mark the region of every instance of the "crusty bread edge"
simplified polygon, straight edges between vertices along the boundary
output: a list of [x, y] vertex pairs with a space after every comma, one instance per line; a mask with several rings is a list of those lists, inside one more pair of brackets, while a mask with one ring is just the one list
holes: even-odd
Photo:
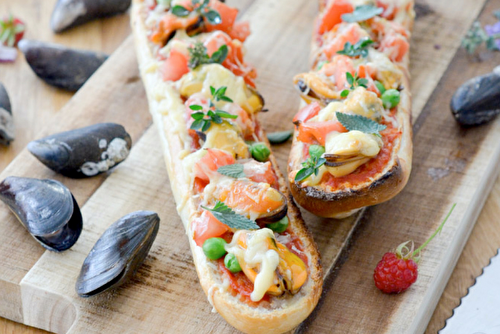
[[[309, 259], [309, 279], [297, 295], [288, 299], [286, 305], [278, 309], [271, 310], [262, 308], [254, 308], [230, 295], [221, 285], [220, 277], [209, 264], [200, 247], [197, 247], [192, 237], [188, 236], [195, 266], [203, 289], [213, 306], [232, 326], [246, 333], [281, 333], [291, 330], [302, 322], [312, 311], [317, 304], [322, 291], [323, 277], [319, 254], [316, 246], [301, 217], [300, 212], [294, 203], [287, 188], [286, 183], [278, 168], [275, 158], [272, 154], [270, 159], [279, 177], [280, 190], [288, 197], [290, 225], [292, 229], [302, 242]], [[142, 79], [147, 93], [147, 97], [154, 123], [159, 131], [172, 190], [177, 204], [177, 209], [187, 231], [196, 209], [191, 198], [184, 199], [182, 194], [188, 192], [188, 186], [182, 183], [184, 172], [179, 159], [173, 158], [172, 154], [181, 150], [183, 146], [180, 137], [164, 129], [164, 117], [157, 109], [153, 100], [151, 83], [152, 79], [142, 66], [153, 58], [148, 44], [146, 28], [140, 14], [143, 3], [141, 0], [134, 0], [131, 12], [131, 22], [136, 50]]]
[[[299, 182], [295, 182], [292, 171], [300, 169], [302, 151], [297, 149], [297, 128], [294, 132], [292, 147], [289, 158], [288, 169], [288, 179], [292, 194], [298, 204], [315, 215], [328, 218], [343, 218], [352, 214], [361, 208], [382, 203], [389, 200], [401, 192], [407, 183], [411, 172], [413, 146], [412, 142], [411, 109], [410, 75], [408, 70], [409, 62], [409, 52], [398, 67], [403, 72], [403, 85], [405, 89], [401, 91], [401, 99], [398, 105], [396, 114], [399, 122], [402, 126], [402, 135], [398, 146], [394, 148], [395, 154], [384, 170], [372, 181], [352, 189], [347, 189], [334, 192], [326, 192], [312, 186], [302, 187]], [[311, 59], [318, 51], [318, 47], [313, 37], [311, 52]]]

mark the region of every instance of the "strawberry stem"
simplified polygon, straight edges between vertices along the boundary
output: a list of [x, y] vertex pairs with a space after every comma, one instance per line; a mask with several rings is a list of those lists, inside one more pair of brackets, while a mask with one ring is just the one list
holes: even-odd
[[442, 229], [447, 220], [453, 211], [456, 205], [456, 203], [454, 203], [451, 209], [448, 214], [435, 232], [421, 245], [418, 249], [413, 252], [412, 257], [416, 257], [427, 245]]

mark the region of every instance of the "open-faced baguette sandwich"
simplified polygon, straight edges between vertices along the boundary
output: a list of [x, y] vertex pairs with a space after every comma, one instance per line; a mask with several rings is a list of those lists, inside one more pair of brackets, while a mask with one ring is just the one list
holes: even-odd
[[289, 179], [293, 196], [298, 203], [310, 212], [322, 217], [341, 218], [351, 215], [361, 208], [389, 200], [401, 191], [406, 184], [411, 170], [412, 150], [411, 108], [409, 78], [409, 41], [414, 17], [413, 0], [320, 0], [320, 12], [313, 37], [312, 68], [310, 72], [297, 75], [293, 80], [301, 96], [304, 104], [294, 119], [295, 128], [294, 139], [288, 165]]
[[132, 23], [140, 71], [146, 89], [150, 111], [160, 134], [172, 190], [177, 204], [177, 209], [186, 230], [200, 282], [211, 304], [231, 325], [246, 333], [282, 333], [295, 327], [308, 316], [317, 304], [322, 288], [322, 273], [317, 249], [289, 193], [284, 179], [269, 148], [269, 144], [256, 116], [264, 107], [263, 99], [255, 87], [256, 70], [244, 61], [242, 43], [249, 34], [249, 24], [235, 21], [238, 11], [217, 0], [160, 1], [134, 0], [132, 11]]

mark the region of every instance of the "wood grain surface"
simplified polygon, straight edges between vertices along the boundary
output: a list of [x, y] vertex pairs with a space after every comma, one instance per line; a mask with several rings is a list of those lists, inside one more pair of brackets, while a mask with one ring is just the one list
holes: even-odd
[[[455, 58], [455, 74], [438, 85], [439, 80], [452, 60], [462, 35], [480, 11], [484, 1], [462, 1], [451, 9], [447, 1], [417, 2], [421, 15], [417, 21], [412, 46], [412, 91], [414, 96], [413, 111], [415, 118], [423, 109], [429, 111], [440, 110], [444, 113], [449, 113], [445, 105], [433, 103], [438, 96], [452, 93], [452, 87], [456, 86], [474, 71], [491, 69], [499, 60], [495, 58], [467, 72], [461, 69], [473, 61], [464, 54], [458, 54]], [[0, 80], [5, 83], [12, 99], [17, 128], [16, 134], [17, 138], [11, 147], [1, 151], [0, 162], [2, 169], [23, 149], [27, 142], [40, 135], [39, 131], [62, 117], [61, 124], [71, 117], [69, 113], [79, 106], [70, 105], [58, 111], [71, 96], [44, 84], [31, 72], [21, 55], [15, 65], [0, 65]], [[500, 197], [500, 184], [497, 182], [469, 242], [445, 291], [428, 329], [428, 333], [434, 333], [443, 326], [445, 320], [480, 270], [500, 243], [500, 239], [496, 228]], [[127, 15], [90, 24], [59, 36], [52, 35], [47, 27], [54, 0], [46, 1], [12, 1], [7, 4], [0, 3], [0, 13], [7, 11], [17, 13], [28, 22], [28, 37], [57, 42], [72, 46], [109, 52], [114, 49], [129, 31]], [[292, 90], [285, 90], [286, 94], [269, 96], [269, 104], [273, 106], [283, 106], [287, 115], [293, 115], [298, 99]], [[263, 66], [256, 51], [259, 42], [255, 39], [247, 57], [257, 65], [261, 82], [275, 79], [276, 68]], [[282, 66], [293, 66], [292, 62], [299, 62], [305, 71], [307, 67], [307, 49], [295, 58], [286, 55], [279, 42], [272, 54], [291, 63]], [[360, 265], [350, 257], [332, 283], [333, 287], [325, 298], [339, 299], [338, 307], [349, 310], [336, 293], [335, 287], [343, 280], [342, 272], [351, 265]], [[0, 333], [38, 333], [42, 332], [3, 319], [0, 323]], [[337, 243], [334, 239], [343, 237], [335, 229], [324, 235], [319, 230], [327, 225], [316, 225], [315, 236], [323, 236], [324, 240], [317, 239], [320, 245], [326, 245], [330, 242]], [[250, 14], [261, 13], [260, 19], [266, 22], [272, 18], [261, 17], [266, 13], [262, 7], [252, 5], [252, 1], [239, 2], [238, 7], [249, 8]], [[65, 181], [76, 194], [78, 199], [85, 201], [89, 194], [83, 190], [88, 187]], [[264, 115], [264, 124], [269, 131], [282, 129], [284, 125], [273, 121], [273, 114]], [[363, 225], [361, 231], [355, 238], [355, 243], [370, 241], [370, 228]], [[344, 313], [323, 306], [315, 317], [339, 315]], [[139, 167], [130, 162], [126, 167], [121, 168], [107, 183], [119, 182], [124, 169]], [[298, 29], [312, 30], [311, 22], [297, 20], [290, 22]], [[371, 219], [378, 216], [384, 220], [384, 205], [369, 211]], [[45, 270], [51, 269], [50, 255], [45, 255], [47, 266], [41, 263], [37, 272], [42, 275]], [[499, 1], [490, 1], [484, 15], [486, 19], [493, 9], [500, 7]], [[425, 211], [425, 201], [417, 211], [403, 213], [410, 219]], [[373, 254], [376, 258], [395, 245], [380, 243], [380, 254]], [[316, 9], [313, 5], [306, 8], [298, 8], [312, 18]], [[425, 214], [430, 221], [441, 218], [442, 211]], [[154, 140], [154, 133], [148, 132], [141, 141], [141, 145]], [[286, 147], [278, 150], [280, 160], [285, 160], [287, 152]], [[427, 144], [434, 138], [425, 138], [425, 128], [417, 131]], [[100, 185], [105, 177], [87, 182], [93, 184], [92, 189]], [[413, 232], [409, 229], [401, 232], [398, 238], [403, 238]], [[294, 73], [284, 73], [282, 78], [286, 83]], [[43, 170], [40, 176], [55, 177], [51, 172]], [[481, 129], [472, 134], [477, 139], [482, 139]], [[426, 235], [412, 235], [416, 241], [422, 241]], [[295, 37], [291, 36], [272, 36], [277, 40]], [[134, 131], [136, 138], [141, 136], [140, 126]], [[438, 168], [447, 168], [443, 157]], [[438, 88], [430, 100], [430, 96], [437, 84]], [[313, 333], [315, 327], [303, 328]], [[370, 266], [376, 259], [371, 258], [368, 262]], [[125, 80], [135, 80], [134, 74]], [[427, 172], [426, 166], [422, 166], [422, 173]], [[101, 197], [107, 189], [100, 189]], [[3, 175], [15, 172], [6, 170]], [[106, 94], [106, 92], [94, 92], [93, 94]], [[327, 328], [333, 321], [326, 321]], [[34, 247], [35, 254], [41, 251]], [[140, 182], [148, 182], [146, 177]], [[451, 182], [449, 178], [441, 182]], [[314, 324], [324, 324], [316, 320]], [[437, 222], [431, 221], [429, 227]], [[118, 218], [111, 215], [108, 219]], [[421, 276], [421, 280], [429, 279]], [[198, 284], [195, 278], [193, 284]], [[81, 247], [88, 247], [87, 243]]]

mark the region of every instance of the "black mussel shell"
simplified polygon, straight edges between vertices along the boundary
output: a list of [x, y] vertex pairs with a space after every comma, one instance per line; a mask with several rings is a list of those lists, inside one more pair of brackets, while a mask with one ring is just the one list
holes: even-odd
[[78, 205], [70, 191], [64, 185], [57, 181], [47, 179], [43, 180], [30, 178], [16, 177], [10, 176], [0, 183], [0, 198], [10, 209], [14, 213], [30, 234], [48, 250], [59, 252], [68, 249], [74, 245], [79, 238], [82, 228], [82, 216]]
[[23, 53], [30, 66], [37, 76], [50, 85], [70, 91], [77, 91], [104, 62], [109, 57], [105, 54], [91, 51], [71, 49], [61, 45], [30, 40], [23, 39], [18, 44], [19, 48]]
[[156, 237], [159, 227], [160, 219], [156, 213], [149, 211], [136, 211], [121, 218], [110, 226], [103, 234], [96, 243], [85, 260], [76, 283], [76, 291], [80, 297], [89, 297], [100, 293], [106, 290], [117, 287], [125, 282], [134, 275], [145, 259]]
[[282, 193], [283, 199], [282, 205], [279, 208], [275, 210], [259, 216], [256, 220], [257, 223], [263, 223], [268, 224], [276, 222], [280, 220], [286, 216], [287, 214], [288, 207], [286, 198]]
[[10, 100], [7, 92], [3, 84], [0, 82], [0, 144], [7, 145], [14, 139], [14, 125], [13, 120]]
[[58, 0], [53, 10], [50, 23], [53, 31], [57, 33], [93, 20], [99, 18], [111, 16], [123, 13], [128, 9], [131, 3], [131, 0]]
[[33, 141], [28, 144], [28, 150], [45, 165], [55, 171], [68, 177], [75, 178], [81, 178], [90, 177], [107, 171], [121, 162], [126, 159], [130, 151], [132, 143], [130, 135], [126, 131], [123, 126], [113, 123], [100, 123], [94, 125], [56, 134], [40, 139]]
[[459, 87], [453, 96], [450, 104], [451, 110], [457, 122], [466, 126], [479, 125], [488, 122], [497, 116], [500, 112], [500, 67], [496, 67], [491, 73], [473, 78], [469, 80]]

